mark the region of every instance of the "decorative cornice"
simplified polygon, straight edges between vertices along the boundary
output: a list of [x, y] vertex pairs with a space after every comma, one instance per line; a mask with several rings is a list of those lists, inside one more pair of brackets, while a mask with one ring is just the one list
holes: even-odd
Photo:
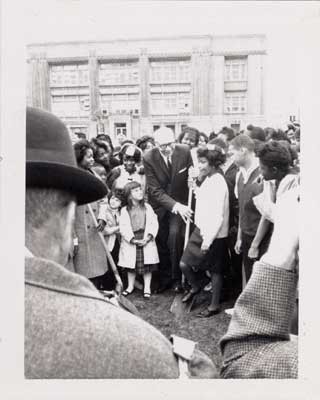
[[148, 37], [140, 37], [127, 39], [125, 38], [116, 38], [108, 40], [84, 41], [77, 41], [55, 42], [44, 42], [32, 43], [27, 46], [29, 48], [35, 46], [46, 46], [69, 45], [79, 45], [84, 44], [91, 45], [107, 43], [109, 44], [113, 43], [126, 42], [137, 42], [142, 41], [149, 42], [153, 41], [174, 40], [205, 40], [226, 39], [244, 39], [248, 38], [265, 39], [267, 35], [263, 34], [238, 34], [222, 35], [208, 34], [206, 35], [175, 35]]

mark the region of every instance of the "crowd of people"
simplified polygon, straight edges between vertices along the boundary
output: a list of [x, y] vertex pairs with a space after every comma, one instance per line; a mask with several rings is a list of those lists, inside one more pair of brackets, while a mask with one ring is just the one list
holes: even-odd
[[228, 331], [222, 339], [223, 369], [218, 372], [210, 359], [198, 351], [189, 360], [189, 376], [234, 378], [245, 377], [289, 378], [297, 376], [296, 345], [289, 340], [289, 333], [297, 330], [293, 320], [294, 310], [297, 305], [297, 276], [298, 232], [293, 223], [288, 230], [288, 211], [297, 213], [299, 200], [300, 127], [290, 123], [286, 131], [249, 125], [239, 134], [228, 126], [207, 135], [192, 127], [186, 126], [177, 139], [171, 129], [163, 126], [149, 136], [143, 136], [135, 142], [123, 137], [115, 147], [108, 135], [99, 135], [90, 141], [81, 138], [72, 146], [67, 129], [58, 118], [41, 110], [27, 109], [26, 275], [26, 377], [83, 378], [96, 377], [171, 378], [180, 376], [179, 365], [169, 342], [157, 330], [138, 318], [109, 304], [101, 293], [112, 290], [116, 283], [106, 256], [106, 245], [125, 284], [121, 295], [128, 296], [135, 290], [137, 275], [142, 277], [143, 296], [146, 301], [154, 294], [170, 290], [183, 294], [182, 302], [188, 303], [202, 290], [211, 291], [211, 298], [207, 307], [198, 314], [198, 318], [209, 318], [221, 311], [222, 296], [232, 297], [236, 303]]
[[[185, 126], [177, 139], [170, 128], [162, 127], [149, 136], [143, 136], [135, 142], [123, 136], [115, 148], [109, 135], [101, 134], [91, 140], [80, 139], [73, 145], [78, 166], [90, 172], [102, 180], [108, 188], [107, 197], [91, 205], [99, 222], [98, 230], [103, 233], [126, 286], [123, 293], [126, 297], [135, 290], [136, 275], [142, 275], [144, 287], [143, 296], [148, 300], [153, 292], [160, 293], [169, 289], [179, 292], [185, 292], [182, 302], [188, 302], [203, 288], [212, 292], [212, 299], [206, 310], [199, 313], [198, 317], [209, 317], [221, 311], [221, 295], [225, 298], [237, 298], [243, 287], [243, 281], [247, 282], [251, 276], [253, 264], [267, 251], [273, 228], [272, 211], [277, 198], [285, 192], [299, 185], [299, 157], [300, 127], [289, 123], [287, 131], [248, 125], [246, 130], [237, 134], [231, 127], [224, 127], [216, 133], [211, 132], [208, 136], [194, 127]], [[72, 270], [89, 278], [99, 290], [110, 290], [115, 282], [107, 267], [106, 257], [96, 230], [85, 207], [77, 207], [75, 230], [75, 250], [69, 264]], [[186, 222], [190, 223], [190, 236], [185, 240]], [[182, 275], [186, 278], [183, 285]]]

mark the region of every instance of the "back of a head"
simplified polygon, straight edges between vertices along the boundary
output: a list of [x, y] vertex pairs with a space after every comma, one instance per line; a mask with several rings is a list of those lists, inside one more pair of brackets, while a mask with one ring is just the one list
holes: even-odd
[[230, 143], [230, 146], [232, 146], [237, 149], [244, 148], [253, 153], [255, 149], [255, 143], [248, 135], [244, 134], [240, 134], [234, 138]]
[[261, 127], [257, 127], [253, 126], [251, 130], [248, 130], [249, 136], [253, 139], [260, 140], [258, 141], [265, 142], [266, 140], [266, 133]]
[[224, 126], [220, 131], [219, 134], [221, 134], [225, 135], [227, 141], [229, 142], [234, 139], [236, 135], [234, 131], [231, 127]]
[[258, 156], [262, 163], [270, 167], [276, 167], [282, 171], [287, 172], [292, 161], [291, 155], [287, 145], [283, 144], [278, 141], [271, 141], [266, 143], [259, 149]]
[[221, 148], [226, 152], [227, 152], [228, 146], [228, 145], [223, 139], [219, 138], [216, 138], [211, 140], [207, 143], [210, 144], [214, 144], [220, 147]]

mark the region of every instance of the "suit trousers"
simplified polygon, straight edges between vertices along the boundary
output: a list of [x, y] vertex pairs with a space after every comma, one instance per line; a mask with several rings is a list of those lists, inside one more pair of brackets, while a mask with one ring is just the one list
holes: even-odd
[[247, 283], [252, 273], [253, 265], [255, 261], [259, 260], [262, 256], [267, 250], [269, 245], [271, 235], [268, 232], [262, 240], [259, 246], [259, 252], [257, 260], [249, 258], [248, 255], [249, 250], [251, 246], [254, 236], [248, 235], [242, 232], [241, 238], [242, 240], [242, 247], [243, 263], [246, 277], [246, 281]]
[[173, 282], [181, 280], [181, 271], [179, 265], [183, 250], [184, 242], [185, 224], [180, 216], [169, 212], [166, 212], [159, 220], [159, 228], [156, 240], [160, 260], [159, 267], [159, 281], [161, 286]]

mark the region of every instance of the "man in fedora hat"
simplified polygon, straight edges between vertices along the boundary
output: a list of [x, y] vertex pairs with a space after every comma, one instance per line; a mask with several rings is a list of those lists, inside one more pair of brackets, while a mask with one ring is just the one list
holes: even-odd
[[[72, 245], [72, 235], [75, 206], [92, 202], [106, 195], [107, 190], [103, 183], [89, 173], [77, 167], [73, 150], [67, 129], [59, 119], [50, 113], [34, 108], [28, 108], [26, 123], [26, 206], [25, 223], [26, 249], [25, 274], [25, 378], [175, 378], [179, 376], [179, 367], [170, 342], [161, 333], [144, 321], [112, 304], [100, 294], [89, 280], [84, 277], [69, 271], [65, 268]], [[204, 366], [201, 370], [205, 377], [212, 377], [216, 372], [211, 361], [202, 354], [194, 368], [193, 375], [199, 375], [199, 362]]]
[[189, 146], [175, 143], [175, 139], [173, 131], [169, 128], [163, 126], [154, 132], [155, 141], [157, 146], [149, 151], [144, 156], [144, 162], [149, 202], [154, 209], [158, 217], [159, 223], [159, 231], [156, 239], [159, 253], [160, 263], [160, 272], [158, 293], [172, 286], [176, 292], [181, 291], [181, 272], [179, 264], [183, 249], [185, 226], [186, 220], [192, 216], [192, 210], [187, 206], [188, 200], [188, 173], [189, 167], [193, 165]]

